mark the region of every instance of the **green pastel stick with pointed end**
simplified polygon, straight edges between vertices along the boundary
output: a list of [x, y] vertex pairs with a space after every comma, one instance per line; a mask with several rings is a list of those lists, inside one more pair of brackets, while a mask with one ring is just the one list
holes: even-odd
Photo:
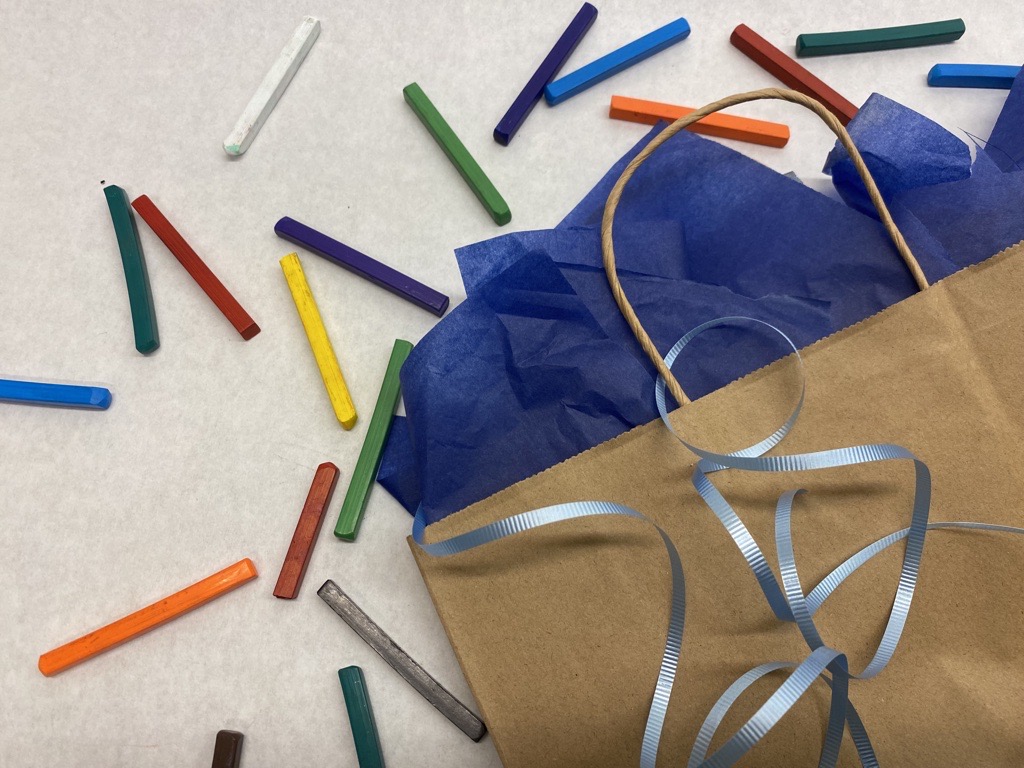
[[404, 98], [430, 133], [494, 220], [499, 225], [506, 225], [511, 219], [511, 212], [506, 202], [455, 133], [417, 83], [412, 83], [403, 90]]
[[375, 481], [380, 465], [384, 448], [391, 426], [400, 395], [399, 372], [414, 347], [410, 342], [398, 339], [394, 345], [380, 391], [354, 471], [340, 512], [335, 531], [336, 537], [349, 541], [355, 540], [363, 515], [371, 487]]
[[350, 666], [339, 670], [339, 676], [358, 758], [359, 768], [385, 768], [375, 721], [362, 671], [358, 666]]
[[796, 41], [796, 53], [798, 58], [907, 48], [939, 44], [956, 41], [965, 33], [965, 25], [962, 19], [957, 19], [894, 27], [841, 32], [800, 34]]
[[154, 305], [146, 267], [134, 217], [125, 191], [116, 184], [105, 187], [104, 192], [118, 244], [127, 286], [136, 348], [141, 354], [149, 354], [160, 346]]

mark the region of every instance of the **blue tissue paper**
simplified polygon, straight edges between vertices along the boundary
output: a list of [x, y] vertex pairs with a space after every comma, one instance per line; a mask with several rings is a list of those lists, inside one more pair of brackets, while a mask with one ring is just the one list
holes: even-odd
[[[934, 281], [986, 258], [1024, 239], [1024, 174], [1003, 173], [999, 153], [979, 151], [972, 165], [969, 145], [929, 119], [876, 93], [868, 99], [848, 128], [880, 188], [895, 221], [930, 280]], [[841, 195], [852, 206], [874, 215], [865, 189], [844, 149], [837, 144], [825, 165]], [[1020, 117], [1024, 95], [1024, 80], [1017, 79], [1018, 97], [1008, 99], [996, 127], [1006, 126], [1007, 115]], [[1024, 147], [1024, 123], [1018, 120], [1013, 131], [1006, 127], [998, 137], [1001, 147]]]
[[[606, 197], [625, 165], [659, 130], [659, 126], [622, 158], [554, 230], [512, 233], [456, 250], [468, 298], [422, 339], [401, 371], [408, 421], [391, 432], [379, 481], [412, 513], [421, 505], [430, 523], [653, 418], [653, 371], [614, 304], [603, 270], [599, 230]], [[615, 221], [616, 254], [621, 284], [657, 347], [665, 353], [683, 333], [702, 322], [726, 315], [746, 315], [775, 324], [803, 348], [912, 294], [917, 287], [877, 219], [863, 212], [864, 191], [842, 150], [832, 153], [827, 165], [847, 205], [824, 196], [724, 146], [685, 131], [672, 138], [640, 168], [625, 190]], [[1023, 239], [1024, 174], [1006, 173], [982, 152], [972, 167], [968, 145], [931, 121], [883, 97], [872, 96], [849, 126], [923, 269], [932, 282]], [[675, 370], [689, 397], [700, 397], [780, 357], [787, 351], [773, 338], [739, 329], [724, 329], [697, 340]]]
[[985, 148], [986, 154], [1004, 171], [1018, 171], [1024, 168], [1024, 112], [1024, 67], [1021, 72], [1016, 76], [1007, 99]]

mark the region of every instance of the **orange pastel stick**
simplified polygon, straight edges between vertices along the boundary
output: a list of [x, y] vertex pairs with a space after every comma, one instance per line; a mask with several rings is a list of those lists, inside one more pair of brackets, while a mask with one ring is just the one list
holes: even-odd
[[44, 654], [39, 659], [39, 669], [45, 676], [51, 676], [138, 636], [194, 609], [218, 597], [255, 578], [259, 574], [250, 559], [246, 558], [237, 563], [155, 603]]
[[[686, 128], [696, 133], [774, 147], [784, 147], [790, 138], [789, 126], [783, 124], [718, 113], [713, 113]], [[672, 122], [695, 111], [694, 108], [631, 98], [612, 95], [609, 114], [611, 118], [653, 125], [660, 120]]]

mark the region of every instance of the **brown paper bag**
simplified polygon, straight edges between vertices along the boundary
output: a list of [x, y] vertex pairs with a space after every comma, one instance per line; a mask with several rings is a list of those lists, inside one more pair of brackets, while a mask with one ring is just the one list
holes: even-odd
[[[553, 766], [636, 767], [668, 624], [670, 576], [664, 547], [654, 527], [626, 518], [593, 518], [552, 525], [447, 558], [430, 557], [413, 544], [412, 551], [506, 768]], [[803, 351], [808, 396], [799, 422], [775, 453], [791, 454], [868, 443], [897, 442], [928, 464], [933, 478], [931, 519], [1022, 525], [1024, 412], [1024, 248], [1021, 243]], [[1016, 594], [1024, 563], [1024, 539], [994, 532], [929, 531], [917, 589], [901, 643], [891, 664], [875, 679], [851, 682], [850, 693], [883, 766], [1023, 766], [1024, 604]], [[635, 429], [428, 527], [427, 541], [443, 539], [517, 513], [563, 502], [600, 499], [634, 508], [665, 530], [679, 551], [686, 574], [687, 614], [679, 667], [657, 765], [684, 765], [702, 721], [726, 687], [757, 663], [806, 659], [808, 648], [795, 625], [776, 620], [738, 548], [689, 482], [696, 459], [658, 421]], [[858, 549], [909, 524], [914, 478], [910, 462], [888, 462], [814, 472], [776, 474], [724, 471], [713, 479], [774, 565], [774, 502], [786, 489], [807, 488], [794, 511], [794, 542], [805, 591]], [[795, 395], [796, 369], [792, 356], [675, 411], [671, 422], [690, 442], [720, 451], [743, 448], [768, 434], [787, 416]], [[848, 654], [852, 669], [862, 669], [874, 651], [891, 609], [904, 549], [902, 542], [875, 558], [838, 589], [814, 618], [827, 644]], [[829, 689], [816, 685], [738, 765], [745, 766], [816, 766], [828, 717]], [[712, 752], [750, 716], [780, 684], [770, 675], [747, 691], [723, 723]], [[860, 765], [848, 734], [838, 763]]]

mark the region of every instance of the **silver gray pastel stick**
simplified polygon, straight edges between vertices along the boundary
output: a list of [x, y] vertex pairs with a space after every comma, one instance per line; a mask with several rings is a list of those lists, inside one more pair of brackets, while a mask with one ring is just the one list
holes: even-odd
[[429, 702], [474, 741], [478, 741], [486, 734], [486, 727], [479, 718], [430, 675], [400, 647], [373, 621], [331, 580], [327, 580], [318, 591], [318, 595], [336, 613], [374, 650]]

